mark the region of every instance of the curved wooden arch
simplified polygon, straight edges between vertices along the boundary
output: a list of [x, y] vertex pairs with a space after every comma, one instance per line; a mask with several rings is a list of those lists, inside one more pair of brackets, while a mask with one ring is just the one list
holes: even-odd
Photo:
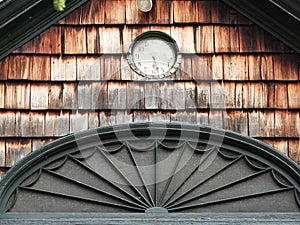
[[3, 179], [0, 184], [0, 215], [23, 212], [37, 213], [44, 212], [52, 213], [57, 212], [104, 212], [188, 212], [192, 213], [215, 212], [299, 212], [300, 208], [299, 196], [300, 190], [300, 167], [287, 157], [269, 146], [256, 140], [233, 132], [206, 127], [178, 124], [152, 123], [143, 123], [105, 127], [70, 135], [53, 142], [34, 152], [14, 166]]

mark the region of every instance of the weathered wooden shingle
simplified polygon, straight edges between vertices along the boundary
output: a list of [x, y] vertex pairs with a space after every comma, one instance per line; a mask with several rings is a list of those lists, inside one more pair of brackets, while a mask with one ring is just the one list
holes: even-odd
[[48, 108], [51, 109], [61, 109], [63, 104], [63, 84], [61, 83], [57, 84], [53, 84], [49, 85], [48, 103]]
[[32, 64], [31, 79], [34, 80], [42, 81], [45, 80], [45, 81], [50, 80], [51, 72], [51, 61], [49, 56], [33, 56], [32, 59]]
[[10, 167], [17, 163], [20, 159], [24, 158], [25, 156], [31, 152], [31, 140], [29, 139], [17, 139], [13, 140], [7, 140], [6, 143], [6, 150], [5, 157], [6, 155], [5, 165], [6, 167]]
[[242, 80], [240, 81], [248, 80], [248, 61], [246, 56], [240, 55], [224, 55], [223, 58], [224, 79], [225, 80]]
[[299, 82], [297, 83], [289, 83], [288, 86], [288, 107], [291, 108], [295, 109], [296, 108], [300, 108], [300, 84]]
[[92, 91], [91, 83], [81, 82], [78, 84], [77, 91], [77, 95], [78, 101], [77, 99], [78, 105], [78, 109], [91, 109]]
[[192, 59], [192, 69], [193, 79], [196, 80], [211, 80], [212, 78], [212, 57], [210, 56], [203, 56], [195, 55]]
[[136, 82], [128, 82], [127, 85], [127, 109], [131, 110], [134, 109], [144, 109], [145, 107], [145, 100], [144, 95], [145, 97], [144, 90], [144, 83]]
[[77, 111], [70, 114], [70, 133], [73, 133], [81, 131], [89, 129], [88, 128], [88, 113], [86, 112], [79, 112]]
[[9, 62], [8, 64], [10, 56], [9, 56], [1, 60], [0, 61], [0, 80], [7, 80], [7, 78], [9, 67]]
[[100, 53], [100, 35], [98, 31], [98, 27], [94, 26], [90, 27], [86, 27], [87, 37], [87, 53], [90, 54], [96, 54]]
[[198, 18], [196, 11], [197, 11], [197, 1], [178, 0], [174, 1], [173, 0], [173, 5], [174, 13], [173, 11], [174, 17], [174, 23], [192, 23], [197, 22]]
[[76, 57], [74, 56], [69, 56], [65, 57], [51, 57], [51, 80], [54, 81], [65, 81], [76, 80]]
[[[0, 167], [5, 167], [5, 162], [6, 158], [5, 153], [6, 146], [5, 145], [5, 140], [0, 140]], [[1, 180], [1, 176], [0, 178]]]
[[209, 82], [201, 82], [197, 83], [197, 107], [200, 108], [206, 108], [211, 107], [211, 83]]
[[171, 29], [171, 35], [176, 42], [182, 54], [183, 53], [194, 53], [196, 52], [195, 47], [194, 33], [194, 29], [193, 26], [172, 26]]
[[105, 109], [107, 109], [107, 103], [108, 93], [107, 86], [107, 82], [93, 82], [92, 85], [92, 91], [91, 108], [92, 110]]
[[282, 80], [286, 81], [291, 80], [299, 80], [299, 74], [298, 76], [299, 71], [300, 57], [296, 55], [282, 54], [280, 55], [275, 55], [273, 56], [274, 66], [274, 78], [277, 80]]
[[63, 83], [63, 108], [66, 109], [76, 109], [78, 105], [77, 96], [77, 83]]
[[264, 32], [256, 26], [252, 25], [254, 26], [240, 26], [239, 29], [239, 33], [238, 31], [239, 36], [240, 48], [240, 52], [260, 52], [264, 51]]
[[100, 61], [99, 57], [91, 57], [85, 56], [83, 57], [77, 57], [77, 80], [100, 80]]
[[31, 131], [33, 137], [41, 137], [45, 136], [45, 114], [43, 113], [32, 112], [30, 116], [30, 128], [32, 129], [32, 133]]
[[109, 27], [101, 26], [98, 31], [100, 34], [100, 52], [103, 53], [113, 54], [116, 53], [122, 53], [121, 36], [121, 32], [119, 27]]
[[15, 83], [6, 83], [5, 88], [5, 108], [10, 109], [29, 109], [30, 107], [30, 84], [26, 83], [17, 82]]
[[221, 26], [217, 25], [215, 26], [214, 27], [214, 34], [215, 52], [221, 53], [230, 52], [239, 52], [239, 32], [238, 27], [225, 26]]
[[5, 93], [5, 84], [4, 83], [0, 83], [0, 109], [4, 108]]
[[286, 84], [279, 83], [275, 83], [275, 87], [274, 85], [275, 91], [275, 96], [274, 107], [278, 108], [282, 108], [286, 109], [288, 106], [288, 89]]
[[196, 52], [199, 53], [214, 53], [214, 30], [212, 25], [201, 25], [196, 27]]
[[236, 110], [232, 111], [228, 111], [224, 112], [224, 129], [226, 129], [240, 133], [247, 136], [248, 134], [248, 117], [247, 112], [238, 110], [239, 111]]
[[17, 55], [15, 56], [13, 56], [9, 57], [9, 66], [7, 78], [10, 79], [31, 79], [32, 71], [32, 58], [31, 56]]
[[107, 24], [124, 24], [125, 22], [125, 18], [126, 4], [124, 0], [114, 0], [110, 1], [105, 1], [105, 19], [104, 23]]
[[108, 82], [107, 87], [108, 99], [107, 97], [108, 101], [107, 108], [113, 110], [126, 109], [127, 105], [126, 106], [127, 98], [127, 87], [126, 83], [120, 82]]
[[45, 136], [48, 137], [58, 137], [69, 134], [70, 132], [70, 117], [69, 112], [64, 112], [60, 111], [62, 112], [47, 112], [45, 116]]
[[87, 54], [86, 29], [85, 27], [64, 27], [63, 32], [64, 41], [63, 52], [65, 54]]
[[49, 88], [47, 83], [39, 83], [37, 84], [32, 84], [31, 87], [31, 101], [30, 99], [31, 107], [29, 107], [33, 110], [49, 109], [48, 108], [48, 100]]

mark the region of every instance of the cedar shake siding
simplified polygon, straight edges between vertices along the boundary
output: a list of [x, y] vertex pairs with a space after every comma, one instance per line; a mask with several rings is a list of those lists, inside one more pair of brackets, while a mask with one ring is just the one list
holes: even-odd
[[[134, 0], [91, 0], [15, 51], [0, 62], [0, 174], [4, 174], [7, 170], [22, 158], [44, 144], [73, 132], [101, 126], [125, 123], [152, 121], [184, 122], [194, 124], [201, 124], [231, 130], [255, 138], [275, 147], [300, 164], [300, 104], [299, 55], [246, 18], [220, 1], [156, 0], [153, 8], [148, 14], [139, 11]], [[172, 36], [176, 41], [182, 55], [180, 67], [172, 76], [158, 80], [148, 80], [132, 71], [127, 62], [126, 55], [130, 45], [137, 35], [147, 30], [160, 30]]]

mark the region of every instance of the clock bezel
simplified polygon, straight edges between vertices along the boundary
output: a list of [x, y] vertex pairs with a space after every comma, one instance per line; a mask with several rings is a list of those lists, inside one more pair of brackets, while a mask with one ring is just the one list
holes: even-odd
[[[129, 51], [127, 57], [128, 63], [133, 71], [134, 71], [140, 75], [147, 78], [156, 79], [167, 77], [172, 75], [178, 69], [181, 62], [181, 55], [179, 51], [179, 48], [175, 40], [169, 35], [161, 31], [156, 31], [151, 30], [142, 33], [135, 38], [133, 42], [130, 46]], [[137, 67], [132, 55], [134, 48], [138, 42], [149, 37], [155, 37], [159, 39], [163, 40], [169, 43], [169, 45], [172, 49], [175, 54], [175, 59], [173, 64], [165, 73], [159, 74], [158, 75], [148, 74], [142, 71]]]

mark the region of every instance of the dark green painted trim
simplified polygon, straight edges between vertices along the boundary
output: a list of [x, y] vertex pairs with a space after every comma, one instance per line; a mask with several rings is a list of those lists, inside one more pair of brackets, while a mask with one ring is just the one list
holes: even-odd
[[289, 225], [298, 225], [300, 222], [300, 213], [225, 213], [218, 213], [220, 214], [209, 213], [197, 214], [189, 213], [181, 214], [183, 213], [165, 214], [160, 213], [146, 214], [138, 214], [134, 213], [126, 214], [122, 213], [114, 214], [116, 213], [100, 214], [88, 213], [74, 214], [70, 213], [56, 214], [27, 214], [12, 214], [0, 215], [1, 223], [6, 225], [13, 224], [24, 225], [57, 224], [61, 225], [80, 224], [92, 225], [101, 224], [131, 224], [129, 225], [161, 224], [176, 225], [174, 224], [193, 225], [197, 225], [201, 224], [206, 225], [217, 225], [232, 224], [247, 225], [251, 224], [256, 225], [261, 224], [276, 225], [280, 225], [284, 224]]
[[300, 24], [299, 20], [300, 16], [300, 5], [298, 0], [278, 0], [274, 1], [279, 5], [274, 4], [268, 0], [250, 1], [252, 0], [221, 0], [225, 3], [247, 17], [251, 20], [256, 24], [268, 32], [294, 50], [300, 54]]
[[[9, 170], [0, 183], [0, 214], [5, 212], [5, 206], [9, 197], [22, 181], [38, 169], [59, 158], [73, 152], [78, 151], [78, 142], [83, 149], [88, 148], [99, 144], [99, 136], [103, 144], [114, 142], [117, 140], [123, 141], [132, 138], [134, 134], [139, 137], [146, 137], [151, 131], [151, 138], [175, 140], [181, 140], [192, 141], [206, 144], [210, 142], [212, 145], [216, 143], [221, 145], [222, 148], [237, 151], [244, 153], [270, 165], [287, 178], [300, 193], [300, 167], [289, 158], [273, 148], [261, 142], [249, 137], [233, 132], [220, 129], [214, 129], [209, 127], [175, 123], [134, 123], [132, 124], [125, 124], [93, 129], [66, 136], [50, 143], [40, 149], [35, 151], [26, 157]], [[223, 141], [220, 144], [219, 139]]]
[[0, 60], [4, 58], [14, 50], [26, 43], [59, 20], [63, 18], [71, 12], [79, 7], [89, 0], [68, 0], [66, 9], [62, 12], [55, 11], [53, 5], [53, 0], [14, 0], [0, 6], [0, 31], [1, 35], [0, 44]]

